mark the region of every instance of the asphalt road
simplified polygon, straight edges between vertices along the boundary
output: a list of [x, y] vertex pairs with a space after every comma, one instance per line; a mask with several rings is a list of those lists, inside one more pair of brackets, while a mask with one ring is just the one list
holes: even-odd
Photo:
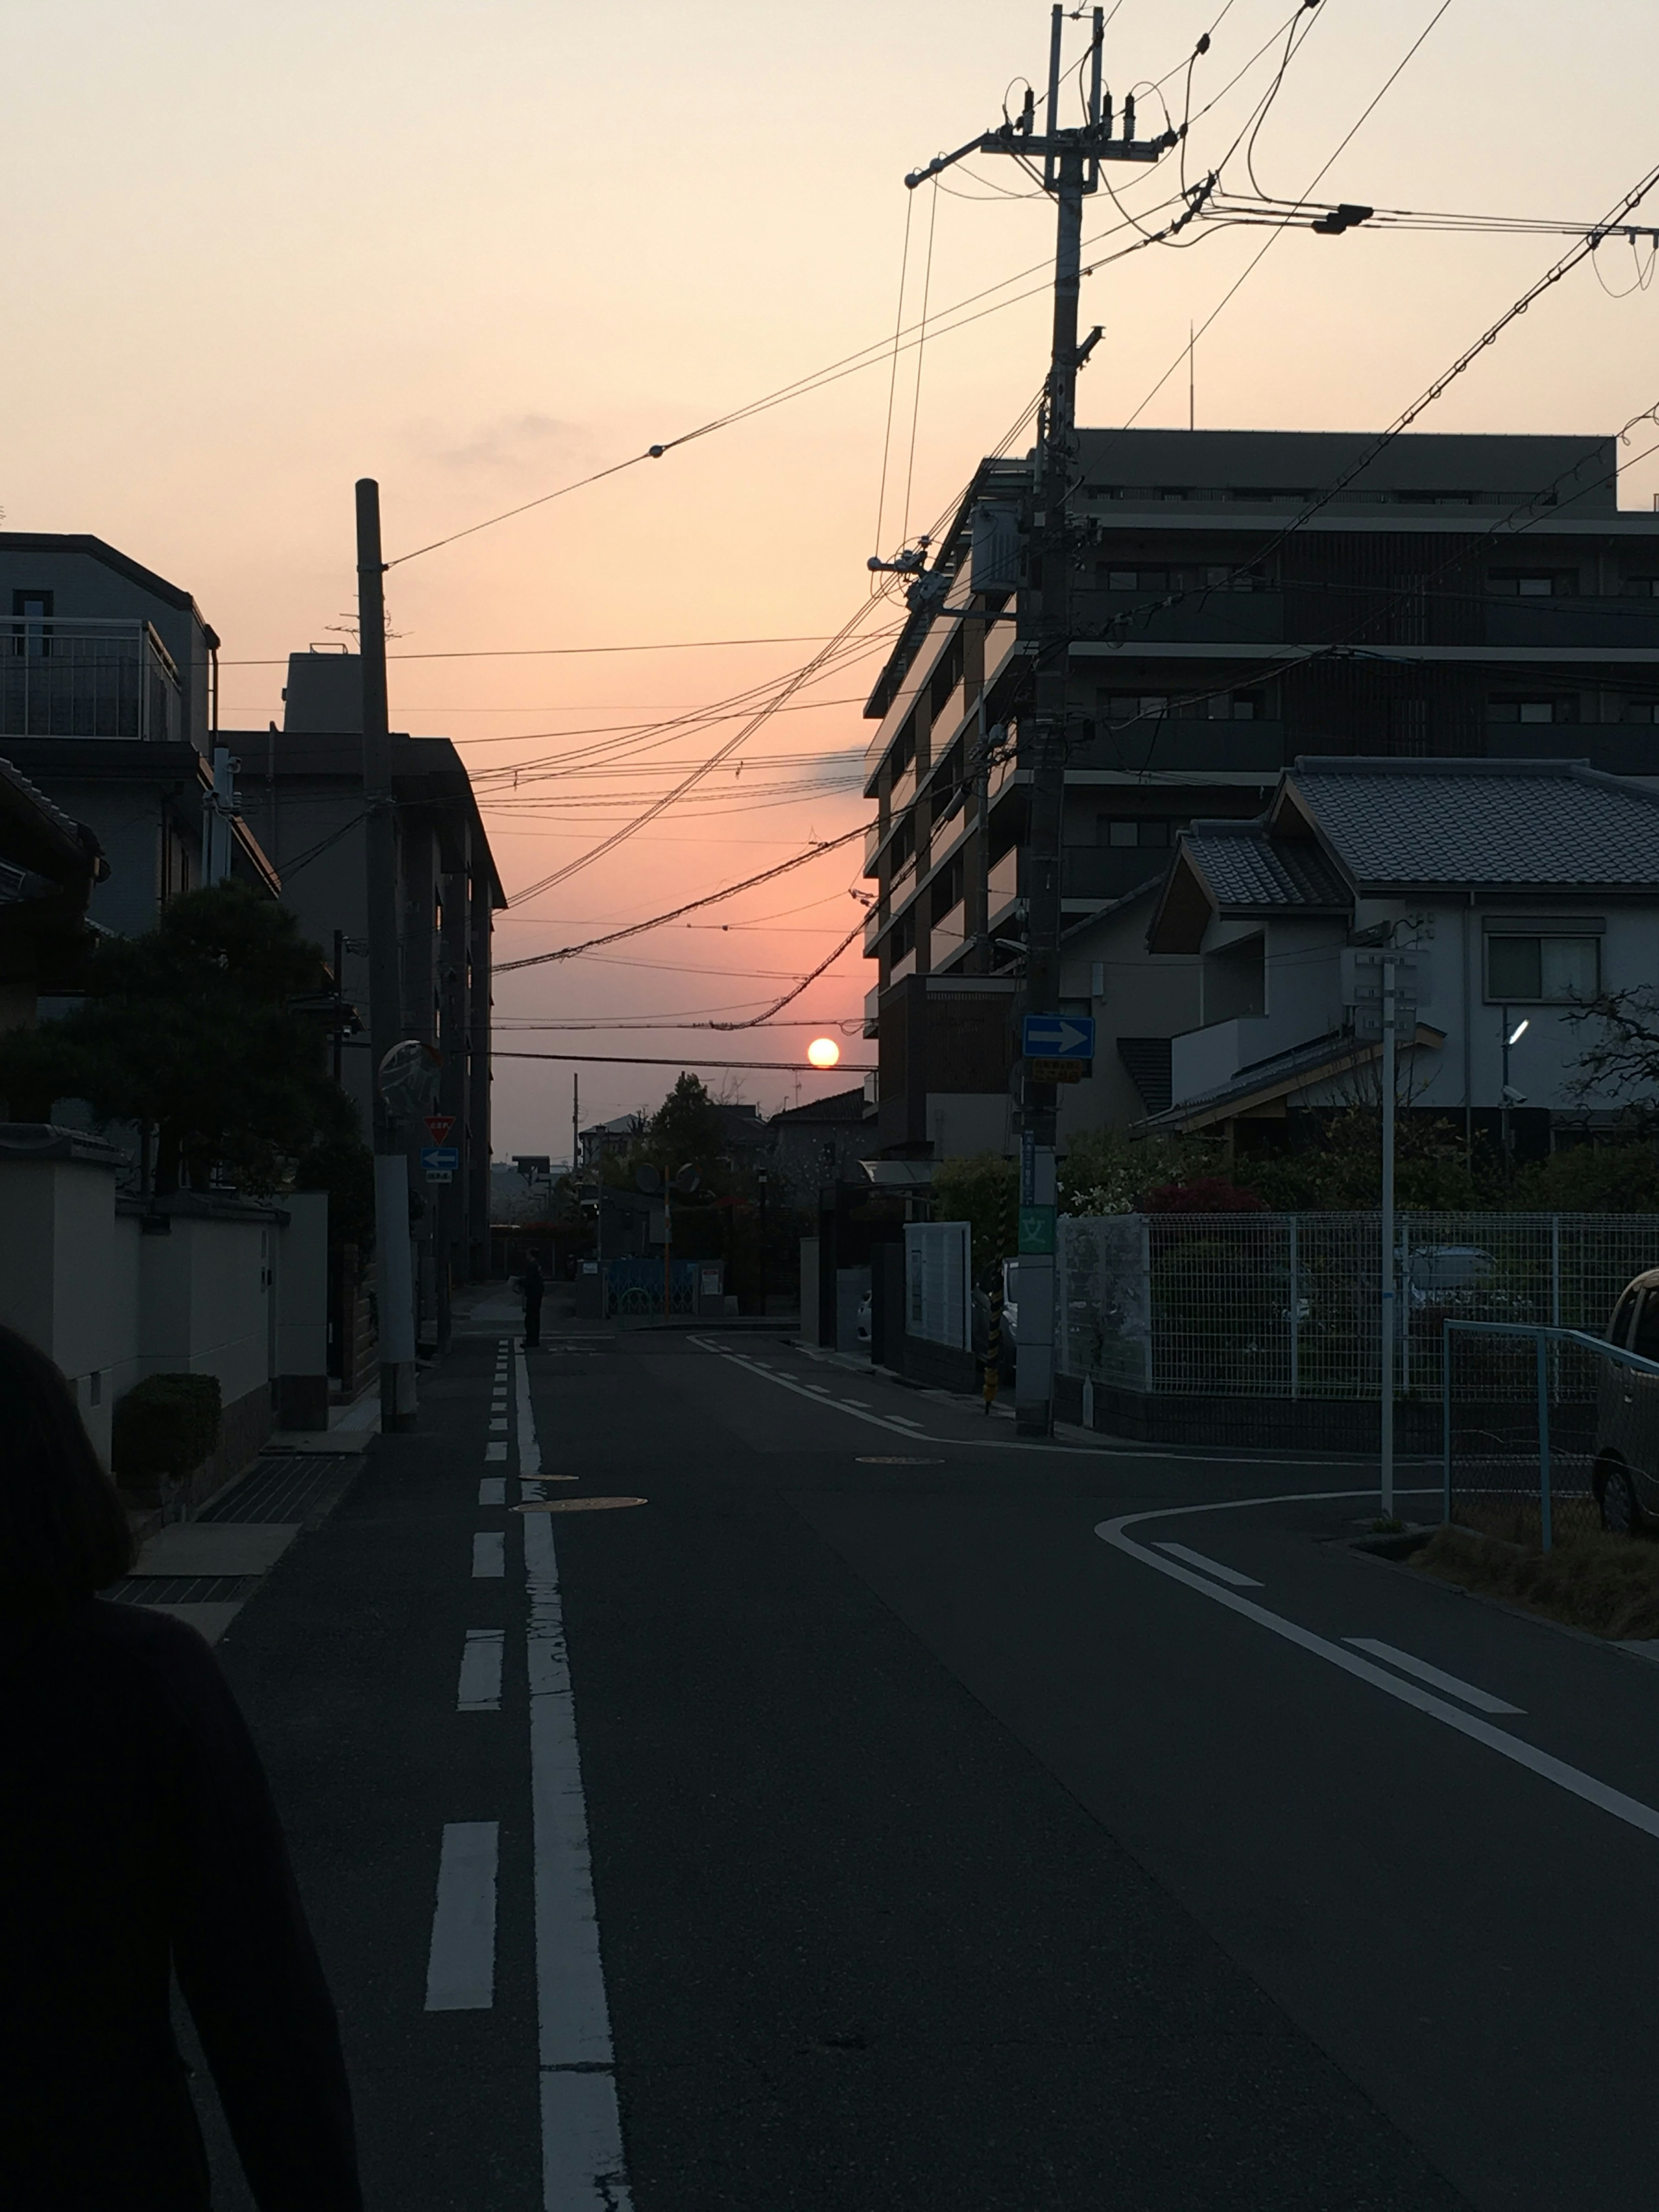
[[[372, 2207], [671, 2212], [1090, 2212], [1646, 2209], [1655, 2194], [1646, 2118], [1659, 2040], [1659, 1668], [1460, 1596], [1352, 1548], [1374, 1508], [1360, 1468], [1017, 1443], [1009, 1424], [754, 1336], [572, 1330], [503, 1362], [488, 1309], [424, 1388], [419, 1431], [377, 1443], [330, 1516], [296, 1540], [234, 1620], [219, 1650], [267, 1758], [343, 2024]], [[223, 2206], [248, 2203], [203, 2085]]]

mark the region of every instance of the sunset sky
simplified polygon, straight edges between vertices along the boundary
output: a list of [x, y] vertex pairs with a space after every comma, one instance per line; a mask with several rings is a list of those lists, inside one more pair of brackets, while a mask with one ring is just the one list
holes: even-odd
[[[904, 172], [1000, 118], [1006, 87], [1043, 74], [1048, 9], [1037, 0], [850, 0], [809, 9], [727, 0], [639, 0], [627, 9], [558, 0], [21, 0], [7, 12], [7, 343], [0, 369], [0, 502], [9, 530], [91, 531], [191, 591], [223, 640], [222, 720], [246, 728], [279, 716], [283, 657], [352, 621], [352, 480], [378, 476], [392, 559], [725, 414], [893, 333], [908, 202], [908, 320], [943, 309], [1030, 270], [954, 331], [899, 357], [880, 550], [933, 520], [1035, 392], [1045, 367], [1052, 210], [1010, 164], [966, 163], [939, 192], [905, 193]], [[511, 892], [578, 857], [742, 725], [708, 722], [653, 750], [591, 753], [599, 735], [712, 706], [794, 669], [868, 600], [891, 370], [881, 359], [857, 374], [390, 571], [393, 726], [453, 738], [476, 775], [501, 873]], [[1085, 422], [1185, 423], [1186, 368], [1146, 396], [1268, 239], [1274, 245], [1196, 349], [1200, 427], [1380, 428], [1559, 253], [1564, 239], [1400, 230], [1334, 238], [1216, 226], [1104, 268], [1084, 286], [1084, 321], [1106, 326], [1079, 399]], [[1656, 159], [1650, 0], [1455, 0], [1318, 190], [1381, 207], [1593, 221]], [[685, 924], [497, 986], [498, 1045], [789, 1060], [837, 1023], [849, 1062], [872, 1054], [854, 1025], [874, 973], [853, 948], [773, 1026], [728, 1036], [641, 1025], [757, 1013], [854, 927], [855, 844]], [[861, 708], [894, 617], [878, 605], [865, 617], [870, 647], [809, 688], [688, 799], [608, 857], [501, 919], [500, 957], [568, 944], [750, 874], [860, 820]], [[1659, 399], [1656, 307], [1646, 252], [1612, 244], [1514, 328], [1424, 419], [1433, 429], [1607, 433]], [[1144, 130], [1162, 127], [1155, 79], [1179, 120], [1193, 42], [1214, 24], [1212, 51], [1194, 68], [1188, 173], [1218, 161], [1269, 84], [1291, 12], [1285, 0], [1118, 0], [1107, 36], [1107, 77], [1117, 95], [1139, 83]], [[1440, 7], [1440, 0], [1327, 0], [1310, 18], [1253, 154], [1263, 192], [1302, 195]], [[496, 1081], [496, 1152], [568, 1149], [571, 1068], [502, 1060]], [[583, 1121], [660, 1098], [674, 1068], [584, 1068]], [[1659, 483], [1653, 425], [1633, 432], [1623, 502], [1649, 507]], [[1168, 165], [1135, 176], [1125, 204], [1147, 210], [1176, 189]], [[732, 1079], [769, 1111], [797, 1095], [790, 1075]], [[1103, 193], [1085, 236], [1125, 222]], [[802, 1098], [846, 1085], [808, 1075]], [[1224, 175], [1248, 192], [1242, 148]]]

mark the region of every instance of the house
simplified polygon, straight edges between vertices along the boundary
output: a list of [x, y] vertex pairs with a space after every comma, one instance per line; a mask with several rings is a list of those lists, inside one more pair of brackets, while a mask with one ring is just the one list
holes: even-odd
[[[1297, 757], [1547, 761], [1566, 751], [1618, 776], [1659, 774], [1659, 514], [1620, 509], [1613, 438], [1404, 434], [1368, 461], [1372, 439], [1346, 433], [1082, 431], [1073, 502], [1078, 564], [1060, 865], [1067, 927], [1099, 915], [1158, 875], [1191, 822], [1255, 818]], [[881, 1039], [881, 1145], [889, 1151], [977, 1148], [1017, 1080], [1013, 1012], [1024, 950], [1033, 626], [1031, 463], [988, 460], [908, 594], [910, 613], [868, 701], [866, 874], [876, 883], [864, 946], [875, 968], [865, 1026]], [[966, 1073], [981, 1107], [950, 1107], [942, 1141], [931, 1100]]]
[[147, 930], [169, 897], [224, 875], [278, 896], [277, 873], [246, 823], [231, 811], [228, 758], [217, 729], [217, 638], [188, 592], [92, 535], [0, 532], [0, 750], [65, 814], [90, 826], [110, 864], [88, 902], [92, 921], [123, 935]]
[[33, 1024], [39, 997], [73, 988], [81, 957], [91, 940], [85, 916], [91, 891], [109, 871], [94, 833], [68, 817], [4, 758], [0, 758], [0, 1030]]
[[626, 1153], [643, 1133], [647, 1117], [640, 1113], [625, 1114], [579, 1131], [579, 1170], [590, 1173], [597, 1169], [603, 1158]]
[[841, 1182], [848, 1169], [876, 1149], [875, 1117], [862, 1085], [775, 1113], [766, 1123], [769, 1170], [784, 1202], [812, 1204], [821, 1186]]
[[1149, 963], [1181, 959], [1197, 971], [1195, 1019], [1170, 1000], [1168, 1104], [1137, 1118], [1142, 1129], [1216, 1132], [1240, 1148], [1272, 1149], [1294, 1138], [1296, 1121], [1376, 1094], [1380, 1045], [1375, 1012], [1379, 947], [1389, 942], [1401, 956], [1400, 1097], [1406, 1109], [1449, 1118], [1473, 1141], [1511, 1139], [1517, 1155], [1545, 1154], [1560, 1130], [1592, 1131], [1614, 1119], [1619, 1097], [1582, 1089], [1581, 1059], [1591, 1036], [1583, 1012], [1600, 995], [1650, 984], [1659, 973], [1659, 786], [1569, 760], [1371, 760], [1314, 757], [1282, 773], [1267, 808], [1252, 821], [1199, 821], [1184, 830], [1151, 906], [1145, 940]]
[[[448, 1280], [482, 1278], [489, 1267], [492, 917], [507, 903], [466, 769], [448, 739], [393, 733], [390, 744], [396, 826], [401, 977], [400, 1032], [434, 1048], [441, 1061], [434, 1110], [451, 1124], [444, 1141], [459, 1153], [452, 1182], [428, 1182], [417, 1155], [432, 1137], [418, 1124], [408, 1128], [411, 1186], [427, 1209], [417, 1235], [427, 1273], [421, 1295], [423, 1316], [441, 1303]], [[222, 733], [221, 742], [236, 764], [236, 805], [280, 872], [283, 898], [333, 965], [337, 986], [348, 1002], [367, 1010], [369, 981], [361, 658], [347, 652], [290, 654], [282, 729]], [[372, 1125], [372, 1060], [368, 1031], [344, 1039], [339, 1069], [367, 1133]]]

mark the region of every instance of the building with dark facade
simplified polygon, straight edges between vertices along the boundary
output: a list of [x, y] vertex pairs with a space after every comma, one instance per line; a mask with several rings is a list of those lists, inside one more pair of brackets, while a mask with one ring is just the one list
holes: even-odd
[[[1077, 923], [1161, 873], [1180, 832], [1194, 819], [1253, 818], [1298, 756], [1583, 761], [1619, 775], [1659, 775], [1659, 514], [1620, 510], [1614, 439], [1404, 434], [1366, 465], [1370, 437], [1334, 434], [1084, 430], [1072, 509], [1076, 570], [1061, 877], [1066, 923]], [[1029, 870], [1027, 755], [1036, 606], [1030, 463], [988, 461], [910, 595], [911, 616], [865, 710], [878, 726], [866, 754], [872, 821], [865, 868], [878, 887], [864, 944], [878, 970], [866, 1000], [866, 1031], [880, 1036], [880, 1141], [888, 1151], [1006, 1149]]]
[[[448, 739], [392, 734], [390, 750], [397, 827], [401, 984], [400, 1035], [431, 1045], [440, 1060], [434, 1109], [453, 1123], [446, 1139], [459, 1156], [451, 1182], [428, 1182], [417, 1155], [432, 1139], [424, 1127], [410, 1127], [411, 1187], [426, 1211], [417, 1224], [422, 1317], [444, 1313], [447, 1283], [489, 1272], [490, 1204], [490, 1007], [493, 916], [507, 904], [465, 768]], [[282, 896], [330, 961], [346, 1000], [366, 1012], [368, 1003], [367, 817], [363, 799], [361, 661], [353, 653], [308, 653], [290, 655], [282, 728], [221, 734], [236, 762], [237, 805], [282, 877]], [[365, 1133], [372, 1127], [372, 1070], [368, 1030], [342, 1041], [341, 1078], [357, 1103]]]

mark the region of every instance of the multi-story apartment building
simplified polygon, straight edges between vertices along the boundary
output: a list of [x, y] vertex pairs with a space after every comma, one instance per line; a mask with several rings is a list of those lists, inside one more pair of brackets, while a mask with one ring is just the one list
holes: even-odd
[[[1078, 922], [1162, 872], [1179, 831], [1194, 818], [1253, 817], [1298, 756], [1580, 758], [1619, 775], [1659, 775], [1659, 514], [1620, 510], [1613, 438], [1405, 434], [1363, 467], [1371, 439], [1340, 434], [1084, 430], [1072, 507], [1076, 574], [1061, 877], [1067, 920]], [[879, 725], [866, 753], [872, 820], [865, 864], [878, 889], [864, 943], [878, 971], [866, 1001], [866, 1030], [880, 1036], [882, 1144], [890, 1149], [1005, 1146], [1030, 853], [1022, 729], [1030, 714], [1036, 614], [1030, 462], [988, 461], [910, 595], [911, 615], [865, 710]]]

